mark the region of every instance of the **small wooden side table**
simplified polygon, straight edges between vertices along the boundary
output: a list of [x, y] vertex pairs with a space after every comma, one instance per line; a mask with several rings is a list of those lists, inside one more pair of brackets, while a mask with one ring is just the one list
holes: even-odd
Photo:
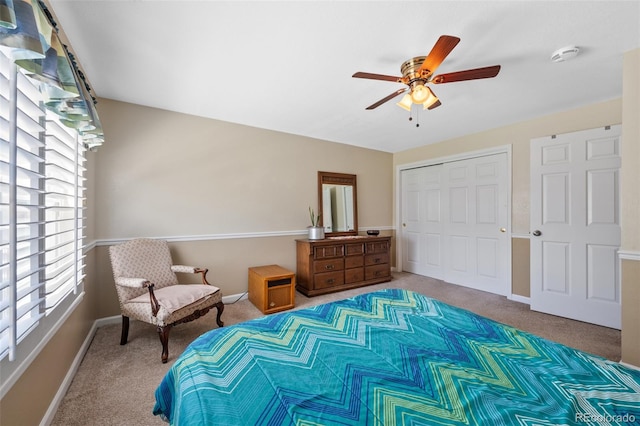
[[266, 265], [264, 266], [250, 267], [248, 271], [248, 286], [249, 292], [248, 296], [250, 301], [265, 314], [268, 314], [293, 308], [295, 303], [295, 273], [277, 265]]

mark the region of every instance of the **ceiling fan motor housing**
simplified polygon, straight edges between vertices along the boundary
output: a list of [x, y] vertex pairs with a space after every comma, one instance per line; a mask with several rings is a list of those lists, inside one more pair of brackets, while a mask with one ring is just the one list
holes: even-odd
[[408, 85], [412, 88], [419, 82], [425, 85], [428, 75], [432, 72], [428, 70], [420, 71], [420, 68], [427, 56], [419, 56], [413, 58], [406, 61], [401, 65], [402, 81], [403, 83]]

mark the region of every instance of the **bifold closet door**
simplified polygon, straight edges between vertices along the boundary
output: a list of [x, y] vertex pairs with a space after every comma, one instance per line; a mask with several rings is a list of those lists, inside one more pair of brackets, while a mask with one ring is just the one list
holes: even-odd
[[402, 268], [406, 271], [439, 279], [443, 279], [443, 235], [441, 196], [442, 186], [442, 165], [435, 165], [427, 167], [421, 167], [402, 171], [402, 227], [403, 257]]
[[403, 256], [402, 262], [403, 270], [502, 295], [510, 294], [510, 259], [508, 223], [508, 174], [506, 153], [501, 153], [401, 171], [401, 205]]
[[444, 255], [444, 279], [449, 282], [506, 296], [510, 294], [510, 258], [508, 224], [508, 179], [506, 154], [494, 154], [445, 164], [443, 170], [444, 177], [443, 181], [446, 192], [443, 214], [445, 220]]

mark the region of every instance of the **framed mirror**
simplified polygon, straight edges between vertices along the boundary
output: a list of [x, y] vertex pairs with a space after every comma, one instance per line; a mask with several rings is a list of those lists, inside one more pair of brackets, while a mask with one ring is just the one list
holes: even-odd
[[318, 171], [318, 207], [322, 213], [320, 220], [320, 224], [324, 229], [325, 235], [329, 236], [358, 235], [357, 210], [357, 184], [356, 175], [352, 174], [348, 174]]

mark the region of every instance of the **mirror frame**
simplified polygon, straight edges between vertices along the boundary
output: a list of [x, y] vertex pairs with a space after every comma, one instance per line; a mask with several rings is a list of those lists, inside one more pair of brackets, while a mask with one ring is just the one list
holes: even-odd
[[[358, 221], [357, 198], [357, 179], [355, 174], [349, 174], [318, 171], [318, 208], [321, 212], [323, 208], [323, 185], [327, 184], [344, 185], [353, 187], [353, 194], [354, 230], [350, 231], [336, 232], [325, 232], [325, 236], [343, 236], [358, 235]], [[323, 218], [321, 217], [319, 222], [320, 226], [324, 226]]]

